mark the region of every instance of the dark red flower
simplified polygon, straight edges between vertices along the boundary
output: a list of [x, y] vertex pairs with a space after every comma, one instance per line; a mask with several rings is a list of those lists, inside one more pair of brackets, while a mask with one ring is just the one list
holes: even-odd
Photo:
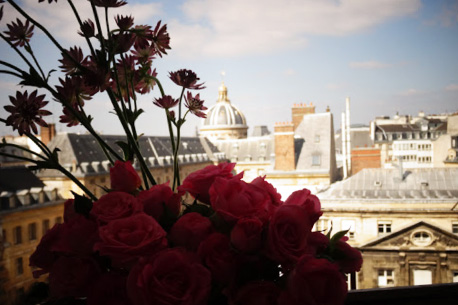
[[279, 305], [296, 305], [307, 304], [311, 305], [332, 304], [344, 304], [345, 299], [347, 292], [347, 284], [344, 276], [339, 270], [338, 266], [325, 259], [317, 259], [311, 256], [304, 256], [298, 261], [297, 265], [288, 278], [286, 290], [282, 293], [278, 302]]
[[[209, 190], [211, 186], [217, 177], [222, 177], [228, 179], [232, 178], [233, 176], [232, 172], [235, 166], [235, 163], [221, 163], [217, 165], [209, 165], [202, 169], [194, 172], [188, 175], [183, 182], [181, 186], [177, 187], [181, 191], [188, 192], [195, 198], [201, 202], [210, 205], [210, 199]], [[239, 179], [243, 178], [240, 175]]]
[[30, 133], [32, 129], [35, 134], [39, 133], [35, 124], [44, 127], [48, 126], [46, 122], [41, 117], [52, 114], [48, 110], [40, 110], [49, 103], [44, 100], [45, 95], [41, 95], [37, 96], [37, 90], [35, 90], [29, 96], [27, 90], [24, 93], [16, 92], [16, 97], [9, 96], [12, 105], [3, 106], [5, 110], [12, 114], [6, 119], [6, 126], [13, 126], [13, 130], [18, 130], [19, 134]]
[[150, 46], [150, 42], [152, 41], [152, 36], [153, 32], [151, 28], [151, 26], [145, 25], [136, 25], [133, 29], [129, 30], [134, 34], [135, 34], [135, 45], [141, 48], [152, 47], [154, 46]]
[[158, 99], [155, 99], [153, 103], [159, 107], [166, 109], [168, 109], [174, 107], [178, 104], [179, 100], [177, 99], [173, 99], [169, 94]]
[[169, 234], [170, 240], [173, 242], [174, 246], [178, 246], [183, 247], [191, 251], [196, 251], [202, 241], [206, 239], [208, 236], [214, 232], [213, 226], [209, 218], [201, 215], [195, 212], [191, 212], [183, 215], [178, 220], [173, 226]]
[[123, 0], [92, 0], [92, 2], [95, 6], [107, 8], [110, 7], [119, 7], [124, 5], [128, 3], [127, 2]]
[[146, 71], [140, 76], [140, 78], [135, 85], [135, 91], [140, 93], [143, 94], [149, 93], [152, 88], [156, 85], [156, 81], [157, 73], [155, 68], [152, 72], [150, 68]]
[[90, 38], [95, 36], [95, 27], [93, 22], [89, 19], [88, 20], [83, 22], [81, 26], [81, 28], [78, 34], [84, 37]]
[[125, 31], [129, 29], [133, 26], [134, 22], [134, 20], [132, 16], [127, 16], [117, 15], [115, 18], [116, 23], [121, 31]]
[[159, 56], [162, 57], [162, 54], [167, 54], [165, 49], [171, 49], [170, 46], [170, 39], [169, 35], [167, 31], [167, 25], [163, 25], [161, 28], [161, 21], [159, 21], [156, 26], [153, 32], [152, 36], [153, 44], [155, 47]]
[[202, 118], [206, 118], [206, 114], [201, 110], [207, 110], [207, 107], [203, 106], [204, 101], [200, 99], [200, 94], [197, 94], [197, 95], [193, 97], [191, 93], [192, 92], [187, 91], [187, 96], [185, 96], [185, 105], [189, 110], [192, 113], [197, 116]]
[[150, 256], [167, 247], [166, 233], [155, 219], [143, 213], [139, 213], [129, 217], [113, 220], [105, 226], [99, 228], [99, 234], [101, 241], [95, 244], [94, 250], [99, 251], [101, 255], [110, 257], [114, 266], [119, 267], [128, 267], [137, 262], [140, 257], [146, 256]]
[[84, 100], [90, 100], [96, 92], [94, 89], [86, 85], [81, 77], [75, 76], [70, 77], [66, 77], [65, 79], [59, 79], [61, 86], [56, 86], [57, 91], [59, 95], [59, 100], [61, 103], [64, 101], [69, 104], [73, 105], [74, 108], [77, 109], [84, 106]]
[[30, 41], [31, 37], [33, 36], [33, 32], [34, 26], [30, 24], [28, 20], [27, 19], [24, 25], [19, 19], [17, 19], [17, 23], [12, 22], [12, 24], [8, 24], [7, 26], [9, 30], [10, 31], [5, 31], [5, 34], [9, 36], [7, 38], [14, 46], [18, 46], [23, 47], [26, 43]]
[[192, 253], [187, 252], [179, 248], [166, 249], [154, 255], [140, 260], [138, 264], [134, 266], [129, 274], [127, 282], [127, 289], [128, 293], [134, 305], [196, 305], [207, 304], [207, 300], [210, 293], [212, 281], [210, 273], [195, 257]]
[[94, 202], [92, 209], [90, 213], [97, 221], [100, 225], [104, 225], [112, 221], [123, 218], [128, 217], [139, 212], [143, 210], [141, 204], [136, 197], [124, 192], [115, 192], [117, 191], [104, 194], [98, 201]]
[[127, 277], [121, 274], [110, 271], [99, 276], [94, 282], [87, 297], [87, 305], [100, 305], [104, 304], [117, 305], [130, 305], [132, 304], [129, 299], [127, 293], [126, 285]]
[[194, 72], [190, 70], [184, 69], [180, 69], [180, 70], [173, 72], [169, 72], [169, 77], [173, 82], [179, 86], [182, 86], [183, 88], [199, 90], [204, 88], [203, 83], [199, 84], [196, 83], [200, 80]]
[[231, 298], [229, 304], [232, 305], [244, 305], [248, 304], [253, 305], [277, 305], [277, 299], [280, 294], [281, 290], [275, 283], [267, 281], [258, 281], [254, 282], [250, 282], [236, 291], [236, 293]]
[[[63, 115], [60, 116], [60, 118], [59, 122], [66, 124], [68, 128], [69, 127], [76, 126], [80, 124], [80, 123], [77, 117], [66, 107], [64, 107], [63, 110]], [[82, 114], [80, 110], [76, 109], [73, 109], [76, 111]]]
[[140, 192], [137, 198], [141, 203], [143, 207], [144, 212], [158, 221], [160, 221], [163, 216], [177, 217], [180, 212], [181, 208], [181, 194], [174, 193], [170, 187], [168, 182], [165, 183], [151, 186], [151, 188]]
[[134, 44], [134, 50], [132, 50], [132, 54], [134, 57], [140, 64], [145, 63], [151, 63], [151, 61], [155, 58], [154, 55], [156, 54], [156, 50], [148, 44], [145, 46], [138, 44]]
[[125, 32], [121, 33], [112, 35], [111, 40], [109, 41], [113, 42], [113, 50], [112, 50], [114, 54], [121, 54], [126, 52], [130, 50], [130, 48], [134, 45], [135, 39], [135, 35], [132, 33], [128, 32]]
[[141, 179], [136, 171], [133, 167], [131, 162], [129, 161], [124, 162], [116, 159], [114, 166], [110, 168], [110, 175], [111, 189], [115, 191], [119, 191], [128, 193], [132, 193], [140, 187], [142, 182]]
[[80, 66], [85, 66], [87, 63], [87, 58], [84, 57], [82, 50], [80, 47], [74, 46], [76, 47], [71, 47], [66, 53], [62, 53], [62, 57], [59, 61], [62, 65], [58, 67], [62, 69], [62, 72], [65, 72], [67, 75], [74, 74], [80, 71]]
[[311, 194], [310, 190], [306, 189], [302, 189], [294, 192], [287, 198], [284, 204], [287, 205], [298, 205], [303, 207], [307, 210], [308, 217], [312, 224], [316, 222], [323, 213], [321, 210], [321, 204], [319, 200], [315, 195]]

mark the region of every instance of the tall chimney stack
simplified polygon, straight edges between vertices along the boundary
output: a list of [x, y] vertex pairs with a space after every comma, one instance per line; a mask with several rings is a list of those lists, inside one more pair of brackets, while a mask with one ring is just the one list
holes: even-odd
[[56, 126], [54, 123], [50, 123], [49, 122], [48, 127], [41, 127], [40, 133], [41, 139], [42, 142], [46, 145], [53, 139], [56, 134]]
[[295, 170], [295, 162], [294, 139], [294, 124], [291, 122], [283, 122], [279, 123], [275, 123], [274, 129], [275, 147], [275, 170], [286, 171], [291, 171]]

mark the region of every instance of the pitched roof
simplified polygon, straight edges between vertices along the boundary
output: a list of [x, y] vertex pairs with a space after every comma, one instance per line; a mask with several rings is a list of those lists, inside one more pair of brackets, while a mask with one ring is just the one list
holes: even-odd
[[15, 166], [11, 167], [0, 167], [0, 192], [6, 191], [9, 192], [15, 192], [21, 190], [35, 188], [43, 188], [44, 186], [43, 182], [37, 177], [27, 168], [24, 166]]
[[412, 169], [402, 172], [402, 177], [399, 169], [370, 168], [372, 169], [364, 169], [348, 179], [334, 184], [327, 190], [318, 196], [323, 199], [338, 199], [342, 200], [355, 199], [385, 199], [408, 200], [439, 200], [443, 199], [450, 200], [458, 200], [458, 168], [434, 168]]

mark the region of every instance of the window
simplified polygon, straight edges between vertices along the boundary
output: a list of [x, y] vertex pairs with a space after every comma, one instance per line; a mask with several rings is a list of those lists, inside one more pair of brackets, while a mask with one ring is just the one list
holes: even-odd
[[458, 271], [452, 271], [452, 282], [454, 283], [458, 283]]
[[24, 271], [23, 266], [23, 261], [22, 257], [20, 257], [16, 259], [16, 275], [22, 275]]
[[391, 222], [389, 221], [379, 221], [378, 224], [378, 234], [380, 235], [384, 234], [391, 233]]
[[49, 230], [50, 226], [50, 221], [48, 219], [44, 219], [46, 220], [43, 220], [42, 225], [42, 235], [45, 235], [48, 230]]
[[312, 166], [319, 166], [321, 163], [321, 155], [317, 154], [313, 154], [312, 157]]
[[430, 270], [415, 269], [414, 271], [413, 269], [413, 273], [414, 285], [428, 285], [432, 284], [432, 271]]
[[38, 239], [37, 238], [37, 228], [36, 223], [32, 223], [28, 225], [28, 229], [29, 239], [30, 241]]
[[22, 242], [22, 230], [21, 226], [18, 226], [14, 228], [14, 234], [13, 232], [14, 238], [14, 244], [21, 244]]
[[413, 233], [412, 232], [411, 239], [412, 241], [415, 245], [420, 246], [427, 246], [432, 243], [432, 238], [431, 234], [425, 231], [418, 231]]
[[378, 270], [378, 286], [381, 287], [387, 287], [394, 286], [394, 271], [390, 269], [382, 269]]
[[60, 224], [62, 223], [62, 217], [60, 216], [55, 218], [55, 223]]
[[1, 242], [6, 243], [7, 241], [6, 231], [4, 228], [2, 231], [2, 235]]
[[315, 231], [321, 232], [325, 235], [330, 227], [330, 221], [329, 219], [321, 218], [315, 223]]
[[350, 239], [354, 239], [355, 237], [355, 220], [342, 220], [341, 223], [341, 230], [348, 230], [347, 235], [349, 238]]
[[458, 222], [453, 222], [452, 225], [452, 232], [456, 234], [458, 234]]

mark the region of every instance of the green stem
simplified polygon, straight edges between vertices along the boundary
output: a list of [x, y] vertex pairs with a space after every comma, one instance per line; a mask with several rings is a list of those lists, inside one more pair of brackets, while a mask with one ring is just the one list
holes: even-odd
[[55, 169], [59, 170], [61, 172], [70, 179], [84, 192], [94, 201], [96, 201], [99, 199], [90, 191], [74, 176], [67, 170], [58, 163], [52, 162], [56, 165]]
[[[11, 43], [4, 35], [0, 33], [0, 37], [9, 44], [11, 48], [15, 50], [15, 51], [29, 67], [30, 69], [34, 69], [34, 68], [28, 59], [20, 52], [18, 48]], [[23, 71], [16, 67], [17, 66], [10, 65], [9, 67], [14, 69], [18, 71]], [[6, 64], [5, 65], [7, 64], [4, 62], [3, 61], [1, 62]]]
[[[122, 117], [121, 109], [120, 109], [114, 96], [114, 94], [110, 88], [108, 88], [107, 91], [109, 95], [116, 112], [124, 130], [126, 134], [127, 138], [129, 142], [134, 144], [135, 140], [132, 135], [126, 122]], [[142, 156], [140, 151], [137, 145], [132, 145], [134, 152], [137, 157], [141, 166], [141, 167], [145, 172], [152, 185], [156, 185], [157, 184]]]
[[[73, 3], [71, 0], [67, 0], [72, 9], [77, 20], [80, 26], [81, 29], [83, 25], [83, 24], [78, 12]], [[84, 36], [89, 47], [92, 55], [95, 57], [95, 51], [89, 38], [85, 35]]]
[[43, 80], [47, 79], [43, 71], [34, 54], [32, 50], [31, 46], [27, 40], [27, 47], [26, 49], [31, 56], [39, 70], [42, 76]]
[[20, 78], [22, 78], [22, 75], [16, 73], [11, 71], [5, 70], [0, 70], [0, 73], [5, 74], [13, 75], [14, 76]]

